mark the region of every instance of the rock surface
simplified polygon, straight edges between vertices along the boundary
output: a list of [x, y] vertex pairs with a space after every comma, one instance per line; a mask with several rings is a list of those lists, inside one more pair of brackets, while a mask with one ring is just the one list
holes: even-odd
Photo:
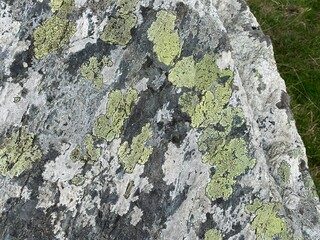
[[284, 82], [278, 74], [270, 41], [261, 31], [258, 24], [243, 0], [165, 0], [25, 0], [17, 1], [1, 0], [0, 5], [0, 218], [0, 239], [285, 239], [320, 239], [320, 210], [318, 197], [308, 170], [305, 149], [295, 127]]

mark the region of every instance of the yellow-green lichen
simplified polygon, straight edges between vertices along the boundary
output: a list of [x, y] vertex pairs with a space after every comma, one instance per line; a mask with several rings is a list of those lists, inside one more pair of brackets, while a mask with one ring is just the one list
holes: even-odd
[[258, 240], [260, 239], [269, 240], [281, 238], [282, 240], [287, 239], [293, 239], [289, 235], [287, 228], [287, 225], [284, 219], [278, 216], [279, 211], [281, 206], [279, 203], [267, 203], [265, 204], [256, 198], [253, 203], [253, 204], [246, 206], [246, 212], [255, 214], [255, 216], [250, 226], [253, 231], [255, 231]]
[[214, 229], [209, 229], [205, 234], [204, 240], [222, 240], [222, 236], [221, 231]]
[[94, 87], [98, 89], [101, 89], [103, 85], [103, 76], [101, 72], [102, 68], [105, 66], [112, 66], [112, 62], [111, 61], [108, 57], [104, 56], [100, 62], [97, 58], [98, 57], [93, 57], [89, 58], [89, 62], [87, 63], [82, 64], [81, 69], [81, 73], [82, 77], [89, 80], [93, 82]]
[[179, 100], [179, 103], [182, 107], [183, 111], [188, 113], [191, 117], [191, 123], [193, 128], [205, 127], [212, 123], [213, 124], [217, 124], [221, 117], [219, 110], [222, 110], [223, 105], [218, 103], [219, 99], [217, 100], [213, 93], [209, 91], [204, 91], [202, 95], [202, 99], [200, 100], [199, 96], [194, 93], [187, 92], [182, 95]]
[[58, 15], [63, 18], [64, 16], [65, 18], [67, 14], [72, 12], [75, 8], [74, 4], [74, 0], [51, 0], [51, 2], [49, 4], [51, 8], [52, 12], [56, 13]]
[[179, 103], [182, 107], [182, 110], [190, 115], [192, 121], [191, 123], [192, 127], [197, 128], [201, 127], [205, 128], [209, 126], [215, 125], [218, 123], [225, 128], [231, 130], [231, 126], [234, 122], [233, 117], [237, 116], [241, 119], [242, 114], [240, 110], [236, 108], [229, 107], [225, 109], [225, 105], [228, 101], [230, 97], [228, 88], [225, 92], [220, 90], [224, 88], [222, 86], [217, 88], [215, 94], [210, 91], [203, 91], [201, 96], [193, 92], [187, 92], [181, 95], [179, 99]]
[[152, 136], [152, 132], [150, 129], [150, 124], [148, 123], [144, 127], [143, 126], [140, 134], [134, 137], [133, 137], [131, 145], [126, 141], [122, 143], [118, 151], [119, 160], [124, 166], [125, 171], [131, 173], [134, 169], [137, 163], [140, 164], [145, 164], [149, 158], [153, 151], [153, 148], [149, 146], [146, 146], [146, 141]]
[[137, 21], [137, 17], [134, 14], [130, 13], [126, 14], [110, 18], [110, 19], [104, 29], [100, 37], [100, 39], [111, 44], [124, 45], [128, 44], [132, 37], [131, 34], [131, 29], [135, 26]]
[[232, 78], [232, 71], [226, 70], [220, 71], [216, 64], [216, 60], [214, 55], [209, 54], [205, 54], [203, 58], [197, 63], [194, 61], [193, 56], [185, 57], [181, 60], [176, 63], [173, 69], [170, 70], [168, 78], [175, 86], [179, 87], [183, 87], [192, 88], [194, 87], [198, 90], [212, 90], [217, 84], [217, 78], [227, 78], [226, 82], [230, 83], [230, 81]]
[[[247, 168], [251, 168], [255, 165], [255, 160], [251, 159], [248, 155], [247, 144], [243, 139], [234, 138], [227, 143], [225, 142], [212, 149], [214, 150], [209, 149], [208, 153], [203, 156], [203, 162], [209, 162], [211, 165], [216, 166], [216, 171], [206, 188], [206, 193], [209, 198], [213, 200], [220, 198], [227, 200], [231, 196], [232, 192], [232, 188], [236, 181], [236, 177], [244, 173]], [[200, 144], [205, 142], [210, 143], [207, 139], [200, 139]]]
[[148, 39], [153, 42], [154, 46], [153, 45], [153, 50], [156, 54], [159, 60], [167, 65], [172, 65], [175, 58], [179, 56], [181, 52], [182, 44], [179, 40], [179, 36], [177, 30], [175, 30], [175, 24], [176, 16], [166, 11], [160, 11], [157, 15], [156, 21], [152, 23], [151, 27], [148, 30]]
[[111, 17], [104, 29], [100, 37], [100, 39], [111, 44], [124, 45], [128, 44], [132, 37], [131, 35], [131, 31], [137, 23], [137, 17], [133, 12], [137, 3], [137, 0], [118, 0], [117, 4], [118, 8], [117, 13], [115, 17]]
[[35, 139], [35, 135], [27, 130], [25, 127], [22, 127], [10, 137], [4, 141], [4, 142], [0, 147], [0, 171], [3, 176], [7, 176], [12, 177], [19, 176], [23, 172], [32, 168], [33, 163], [41, 158], [42, 154], [38, 146], [34, 144]]
[[92, 162], [98, 160], [100, 156], [101, 153], [100, 148], [96, 148], [94, 145], [94, 141], [92, 135], [88, 134], [86, 134], [83, 145], [84, 145], [84, 150], [83, 150], [78, 146], [74, 149], [73, 150], [70, 155], [70, 158], [75, 161], [83, 161], [88, 162], [88, 161]]
[[39, 27], [33, 32], [35, 57], [39, 59], [51, 53], [54, 53], [60, 48], [68, 42], [71, 36], [75, 33], [76, 29], [76, 24], [66, 19], [58, 17], [56, 15], [46, 20], [40, 27]]
[[79, 174], [75, 176], [71, 179], [71, 183], [76, 186], [80, 186], [83, 185], [86, 179], [85, 177], [80, 174]]
[[202, 161], [216, 167], [216, 171], [212, 179], [208, 184], [206, 190], [206, 194], [211, 200], [215, 200], [219, 198], [226, 200], [231, 196], [233, 190], [232, 188], [236, 182], [236, 178], [242, 174], [244, 174], [246, 169], [254, 166], [255, 160], [249, 157], [248, 145], [244, 139], [236, 137], [230, 138], [231, 129], [241, 127], [244, 123], [242, 110], [238, 108], [227, 106], [232, 93], [231, 84], [233, 73], [229, 70], [219, 70], [215, 62], [215, 56], [207, 54], [196, 64], [191, 56], [180, 60], [169, 74], [169, 80], [178, 87], [185, 87], [190, 88], [194, 91], [189, 91], [182, 94], [179, 99], [179, 104], [184, 112], [188, 113], [191, 118], [191, 126], [195, 128], [201, 128], [203, 130], [197, 142], [202, 155]]
[[71, 13], [74, 9], [74, 0], [52, 0], [49, 4], [54, 14], [52, 17], [43, 22], [43, 24], [37, 28], [33, 33], [34, 44], [35, 58], [39, 59], [51, 53], [55, 53], [56, 51], [67, 43], [76, 30], [76, 24], [71, 21], [67, 19], [67, 14]]
[[216, 60], [214, 56], [215, 55], [205, 54], [202, 60], [198, 63], [197, 64], [195, 77], [196, 85], [197, 88], [203, 90], [210, 90], [213, 83], [215, 83], [218, 78], [220, 72], [216, 64]]
[[180, 87], [184, 87], [191, 88], [195, 86], [196, 65], [194, 59], [193, 61], [193, 56], [188, 56], [190, 57], [185, 57], [181, 60], [176, 63], [173, 69], [170, 70], [168, 78], [170, 82], [172, 82], [175, 86]]
[[288, 162], [284, 161], [283, 160], [280, 164], [280, 165], [278, 169], [278, 175], [280, 179], [280, 183], [283, 184], [287, 184], [289, 182], [291, 173], [291, 166]]
[[137, 0], [118, 0], [117, 4], [118, 8], [117, 14], [122, 15], [130, 13], [134, 11], [137, 4]]
[[104, 139], [111, 142], [115, 138], [119, 138], [121, 133], [122, 128], [125, 120], [131, 113], [131, 108], [135, 101], [139, 97], [137, 91], [133, 89], [129, 89], [124, 95], [120, 90], [115, 90], [109, 93], [109, 99], [106, 108], [106, 114], [98, 116], [94, 124], [93, 129], [93, 135]]

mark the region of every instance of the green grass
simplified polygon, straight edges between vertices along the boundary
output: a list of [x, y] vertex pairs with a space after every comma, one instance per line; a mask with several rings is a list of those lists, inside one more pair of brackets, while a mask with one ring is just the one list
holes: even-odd
[[288, 92], [291, 97], [291, 107], [295, 117], [297, 127], [306, 147], [311, 174], [317, 187], [318, 194], [320, 195], [320, 0], [247, 0], [247, 2], [265, 34], [271, 37], [273, 44], [277, 63], [279, 71], [286, 83]]

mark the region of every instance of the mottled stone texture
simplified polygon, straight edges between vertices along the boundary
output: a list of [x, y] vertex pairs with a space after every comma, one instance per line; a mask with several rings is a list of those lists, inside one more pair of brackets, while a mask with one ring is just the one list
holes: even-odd
[[140, 239], [266, 239], [320, 239], [320, 213], [319, 200], [309, 173], [304, 146], [295, 128], [284, 83], [277, 72], [271, 42], [260, 30], [258, 24], [243, 0], [22, 0], [16, 1], [0, 0], [0, 238], [8, 240], [25, 239]]

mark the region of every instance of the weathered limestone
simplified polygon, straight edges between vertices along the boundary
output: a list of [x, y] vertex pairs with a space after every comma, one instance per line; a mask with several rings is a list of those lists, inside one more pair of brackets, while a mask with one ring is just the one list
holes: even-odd
[[304, 146], [296, 130], [284, 84], [277, 70], [270, 41], [259, 29], [259, 25], [243, 0], [167, 0], [60, 0], [40, 1], [22, 0], [0, 2], [0, 233], [1, 239], [235, 239], [320, 239], [320, 205], [308, 168]]

